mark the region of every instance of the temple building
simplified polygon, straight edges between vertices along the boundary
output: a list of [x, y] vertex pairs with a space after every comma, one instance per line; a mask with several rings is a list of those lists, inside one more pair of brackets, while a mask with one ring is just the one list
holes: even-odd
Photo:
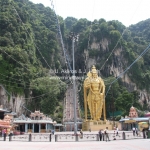
[[11, 120], [9, 116], [7, 116], [9, 115], [5, 116], [3, 120], [0, 120], [0, 127], [1, 129], [5, 128], [9, 129], [12, 128], [11, 124]]
[[57, 124], [57, 122], [52, 120], [51, 118], [45, 115], [39, 111], [35, 111], [35, 112], [30, 114], [30, 118], [26, 117], [23, 115], [22, 115], [18, 118], [14, 118], [13, 123], [17, 125], [17, 130], [22, 131], [20, 132], [31, 133], [47, 133], [57, 129], [57, 131], [61, 131], [62, 129], [62, 124]]
[[149, 117], [138, 117], [138, 113], [137, 112], [135, 107], [134, 109], [133, 105], [130, 109], [129, 114], [129, 116], [126, 116], [126, 117], [119, 120], [119, 121], [121, 124], [121, 130], [124, 130], [131, 131], [133, 127], [134, 127], [138, 128], [138, 124], [141, 122], [147, 122], [148, 124], [149, 120]]
[[4, 109], [2, 105], [0, 105], [0, 106], [0, 129], [7, 128], [11, 128], [11, 120], [9, 116], [7, 115], [4, 114], [9, 112], [5, 109]]

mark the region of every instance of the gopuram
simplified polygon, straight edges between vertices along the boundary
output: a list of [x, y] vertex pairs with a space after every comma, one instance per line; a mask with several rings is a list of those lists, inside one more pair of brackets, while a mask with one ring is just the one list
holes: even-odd
[[84, 81], [84, 105], [85, 119], [82, 125], [82, 130], [86, 131], [89, 130], [96, 131], [100, 129], [104, 129], [107, 127], [110, 129], [112, 129], [112, 125], [106, 120], [105, 100], [105, 86], [104, 82], [101, 77], [98, 77], [98, 74], [96, 69], [95, 66], [93, 66], [91, 71], [87, 73], [87, 77]]

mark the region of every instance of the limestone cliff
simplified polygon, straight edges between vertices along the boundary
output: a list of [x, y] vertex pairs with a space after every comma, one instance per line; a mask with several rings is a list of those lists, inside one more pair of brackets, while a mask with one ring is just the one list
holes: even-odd
[[[103, 63], [101, 63], [102, 58], [100, 56], [96, 57], [90, 57], [89, 55], [89, 51], [88, 49], [84, 49], [84, 52], [85, 64], [88, 71], [92, 65], [97, 65], [101, 64], [104, 65], [105, 70], [105, 74], [111, 75], [115, 77], [121, 76], [120, 75], [126, 69], [127, 63], [128, 60], [124, 57], [123, 52], [124, 51], [123, 47], [119, 47], [114, 50], [111, 56], [111, 62], [107, 63], [107, 60], [103, 61]], [[125, 73], [127, 74], [123, 74], [121, 77], [121, 79], [125, 87], [131, 92], [135, 90], [139, 93], [139, 103], [140, 101], [142, 105], [143, 104], [146, 102], [150, 107], [150, 93], [145, 89], [141, 90], [137, 87], [136, 83], [133, 82], [129, 76], [129, 74]], [[96, 40], [90, 45], [90, 49], [94, 49], [102, 54], [103, 54], [110, 51], [108, 46], [110, 42], [110, 41], [105, 38], [106, 39], [102, 39], [100, 42], [96, 42]], [[101, 65], [100, 68], [102, 67]], [[131, 67], [130, 69], [132, 69]], [[103, 58], [103, 55], [102, 56]]]
[[[16, 112], [16, 113], [18, 116], [22, 114], [22, 112], [23, 114], [25, 110], [22, 108], [22, 106], [25, 102], [24, 96], [15, 95], [8, 93], [7, 94], [7, 90], [6, 92], [4, 88], [1, 84], [0, 89], [0, 105], [2, 105], [4, 109], [8, 109], [7, 110], [12, 112]], [[9, 99], [8, 97], [9, 94]]]

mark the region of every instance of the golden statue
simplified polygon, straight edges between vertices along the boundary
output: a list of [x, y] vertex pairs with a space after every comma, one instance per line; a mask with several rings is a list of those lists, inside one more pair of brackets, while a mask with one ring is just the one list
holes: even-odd
[[103, 114], [104, 120], [106, 120], [105, 105], [105, 88], [104, 81], [99, 77], [98, 76], [97, 71], [94, 65], [91, 72], [88, 72], [87, 77], [84, 82], [84, 99], [85, 115], [85, 120], [87, 120], [87, 105], [88, 107], [90, 112], [91, 118], [91, 120], [95, 121], [99, 121], [102, 115], [102, 108], [103, 110]]

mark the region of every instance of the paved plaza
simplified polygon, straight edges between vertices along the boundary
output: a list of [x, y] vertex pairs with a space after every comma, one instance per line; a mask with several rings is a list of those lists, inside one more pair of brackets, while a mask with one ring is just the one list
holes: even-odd
[[4, 141], [0, 141], [0, 150], [149, 150], [150, 148], [150, 139], [137, 139], [135, 140], [127, 140], [113, 141], [107, 142], [103, 141], [91, 142], [14, 142]]
[[[9, 141], [9, 139], [8, 135], [6, 141], [3, 141], [3, 139], [0, 140], [0, 150], [52, 150], [50, 149], [55, 150], [150, 150], [150, 139], [143, 139], [142, 137], [139, 139], [135, 137], [135, 139], [129, 139], [123, 140], [122, 138], [117, 140], [112, 140], [108, 142], [104, 141], [93, 141], [86, 139], [85, 141], [81, 141], [81, 138], [78, 142], [72, 141], [69, 142], [70, 139], [68, 138], [63, 139], [63, 141], [59, 140], [61, 139], [57, 140], [60, 142], [55, 141], [55, 137], [53, 134], [52, 137], [51, 143], [48, 139], [47, 142], [37, 141], [28, 142], [28, 138], [26, 141], [21, 139], [18, 141], [12, 140], [14, 141]], [[66, 135], [73, 134], [73, 132], [57, 132], [54, 134], [59, 135]], [[96, 131], [90, 132], [85, 131], [84, 134], [93, 135], [97, 133]], [[126, 131], [126, 135], [129, 134], [130, 136], [134, 133]], [[22, 135], [18, 136], [15, 136], [15, 138], [25, 136], [29, 136], [27, 135]], [[114, 131], [110, 131], [110, 135], [112, 132]], [[123, 131], [119, 131], [121, 135], [121, 133]], [[41, 140], [40, 136], [39, 138], [38, 136], [39, 140]], [[46, 136], [45, 134], [42, 135]]]

